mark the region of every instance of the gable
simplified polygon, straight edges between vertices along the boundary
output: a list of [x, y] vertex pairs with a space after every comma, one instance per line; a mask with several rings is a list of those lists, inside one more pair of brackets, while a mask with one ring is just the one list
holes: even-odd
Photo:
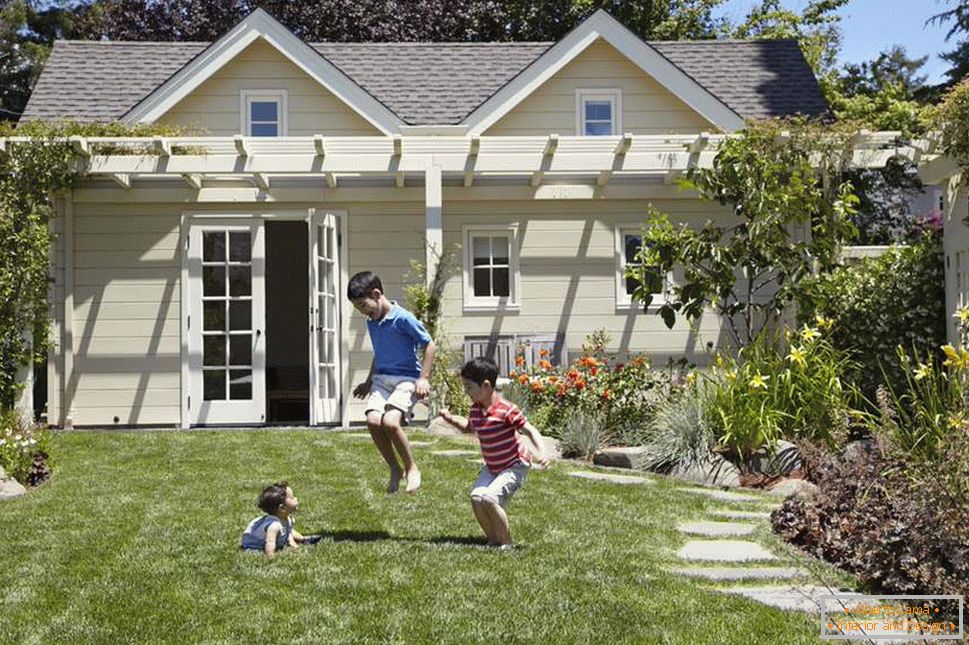
[[380, 131], [263, 39], [257, 39], [245, 49], [182, 99], [156, 121], [162, 124], [200, 127], [212, 135], [229, 136], [242, 133], [243, 106], [240, 98], [244, 90], [285, 90], [287, 98], [286, 124], [288, 136], [309, 136], [320, 133], [330, 136], [364, 136], [381, 135]]
[[701, 115], [604, 40], [600, 38], [547, 80], [487, 130], [483, 134], [516, 136], [531, 135], [541, 136], [553, 133], [564, 135], [576, 135], [577, 90], [619, 89], [621, 98], [621, 122], [623, 131], [638, 134], [688, 133], [716, 129], [716, 125]]

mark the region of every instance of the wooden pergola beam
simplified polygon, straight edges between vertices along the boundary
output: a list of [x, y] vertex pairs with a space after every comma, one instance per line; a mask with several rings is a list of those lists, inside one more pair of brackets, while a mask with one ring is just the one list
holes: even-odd
[[263, 173], [254, 173], [253, 178], [256, 184], [260, 189], [268, 191], [270, 187], [270, 181], [268, 176]]
[[245, 138], [240, 135], [235, 135], [233, 138], [234, 145], [238, 156], [245, 157], [250, 157], [250, 152]]
[[182, 175], [183, 178], [189, 186], [197, 190], [200, 190], [202, 186], [202, 175], [195, 173], [186, 173]]
[[480, 147], [481, 137], [476, 135], [470, 141], [468, 154], [465, 167], [463, 183], [465, 187], [472, 187], [474, 180], [474, 171]]
[[131, 188], [131, 177], [127, 174], [116, 173], [109, 175], [110, 179], [119, 186], [127, 190]]
[[543, 180], [546, 169], [551, 166], [552, 159], [558, 147], [560, 137], [556, 134], [551, 134], [546, 141], [542, 156], [541, 165], [541, 169], [533, 173], [530, 182], [531, 187], [538, 187]]

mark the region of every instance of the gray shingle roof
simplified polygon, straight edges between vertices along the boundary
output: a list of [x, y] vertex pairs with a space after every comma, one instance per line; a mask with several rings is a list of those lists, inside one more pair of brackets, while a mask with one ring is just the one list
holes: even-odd
[[[324, 43], [311, 45], [408, 124], [456, 124], [548, 49], [554, 43]], [[23, 119], [73, 119], [81, 121], [116, 121], [210, 44], [200, 43], [57, 41], [31, 96]], [[664, 41], [648, 43], [744, 118], [760, 118], [795, 114], [818, 114], [828, 109], [817, 83], [795, 41]]]

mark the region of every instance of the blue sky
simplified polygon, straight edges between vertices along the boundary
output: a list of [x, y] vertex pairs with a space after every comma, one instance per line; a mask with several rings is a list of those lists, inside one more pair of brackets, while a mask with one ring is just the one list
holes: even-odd
[[[941, 81], [948, 65], [937, 57], [939, 53], [954, 49], [954, 42], [943, 42], [947, 27], [936, 24], [925, 25], [926, 20], [935, 14], [953, 7], [954, 3], [934, 0], [851, 0], [848, 4], [840, 10], [842, 17], [841, 25], [843, 40], [840, 58], [842, 62], [859, 62], [873, 58], [881, 51], [897, 43], [905, 46], [910, 57], [930, 55], [922, 71], [928, 75], [930, 84]], [[751, 7], [758, 3], [753, 0], [729, 0], [717, 11], [717, 15], [726, 15], [734, 22], [739, 22]], [[807, 4], [807, 0], [784, 0], [783, 6], [800, 11]]]

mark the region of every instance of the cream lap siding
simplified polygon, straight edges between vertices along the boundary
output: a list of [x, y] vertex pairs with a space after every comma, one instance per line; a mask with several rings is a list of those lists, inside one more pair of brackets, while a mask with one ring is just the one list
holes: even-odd
[[576, 135], [576, 89], [621, 89], [622, 130], [636, 134], [692, 133], [716, 129], [713, 125], [604, 41], [600, 39], [591, 45], [486, 131], [485, 135], [531, 136], [551, 134]]
[[180, 394], [179, 209], [177, 205], [161, 206], [81, 203], [74, 206], [75, 252], [75, 294], [74, 327], [75, 368], [74, 421], [75, 425], [148, 424], [178, 424], [180, 417]]
[[[682, 320], [670, 331], [656, 313], [643, 314], [642, 310], [616, 311], [616, 284], [615, 229], [617, 225], [640, 224], [645, 217], [645, 204], [638, 202], [577, 202], [562, 200], [522, 202], [473, 202], [445, 203], [444, 244], [460, 242], [462, 227], [470, 225], [499, 225], [517, 222], [519, 227], [521, 278], [521, 312], [463, 313], [462, 286], [460, 278], [451, 279], [445, 291], [444, 309], [447, 328], [456, 346], [465, 336], [510, 335], [551, 335], [565, 331], [567, 347], [574, 353], [579, 350], [586, 335], [602, 328], [612, 336], [610, 351], [647, 352], [662, 362], [667, 357], [687, 356], [695, 362], [706, 362], [707, 341], [719, 346], [725, 342], [715, 315], [704, 316], [695, 330]], [[693, 200], [654, 201], [658, 209], [670, 214], [672, 220], [688, 222], [698, 227], [721, 212], [718, 206]]]
[[307, 136], [321, 133], [330, 136], [372, 136], [381, 134], [376, 128], [285, 57], [269, 44], [259, 39], [197, 88], [160, 119], [159, 123], [202, 128], [212, 135], [229, 136], [242, 132], [240, 98], [242, 89], [287, 90], [287, 112], [286, 119], [288, 136]]

